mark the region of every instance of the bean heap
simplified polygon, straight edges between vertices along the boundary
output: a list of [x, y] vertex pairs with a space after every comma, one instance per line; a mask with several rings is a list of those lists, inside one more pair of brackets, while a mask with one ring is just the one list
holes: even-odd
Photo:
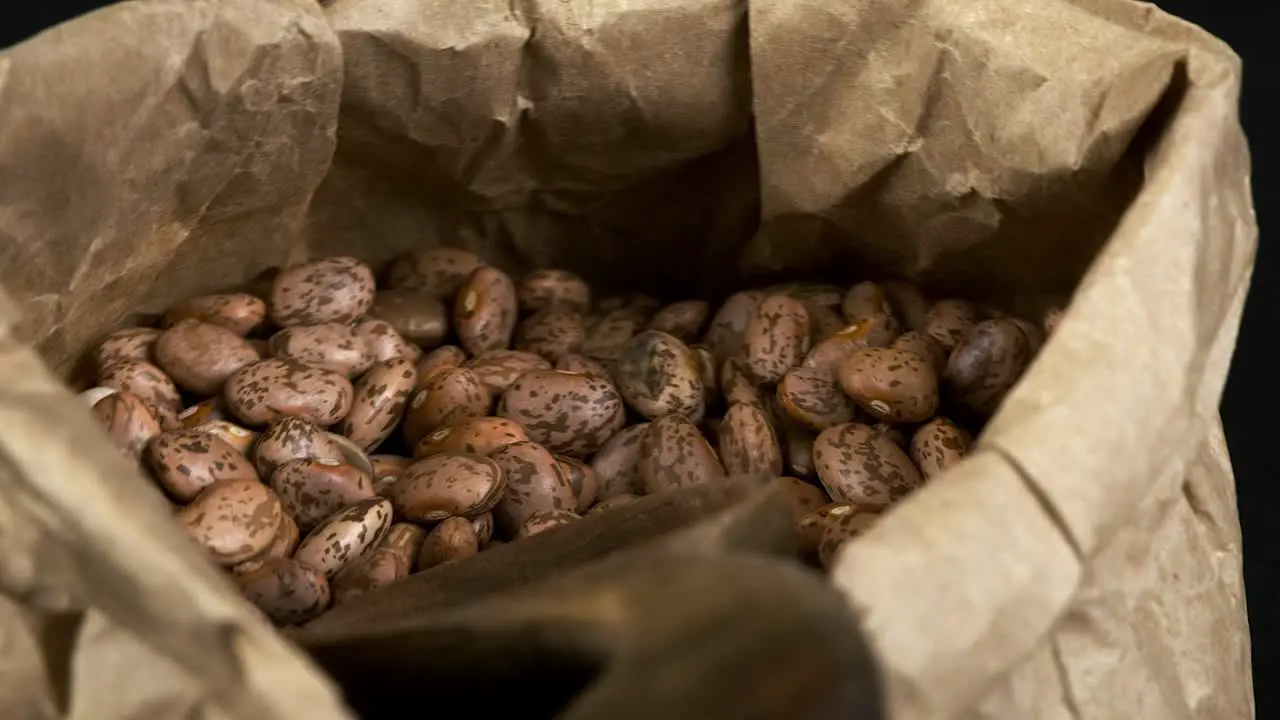
[[800, 281], [737, 292], [716, 308], [701, 299], [664, 304], [638, 293], [595, 299], [586, 281], [563, 269], [537, 269], [516, 280], [463, 249], [436, 248], [395, 260], [378, 288], [372, 268], [351, 257], [326, 258], [275, 271], [244, 292], [197, 297], [172, 307], [155, 328], [131, 327], [111, 334], [94, 351], [98, 385], [82, 393], [118, 448], [144, 468], [172, 503], [179, 524], [275, 623], [302, 624], [336, 604], [425, 570], [657, 493], [740, 473], [773, 475], [791, 500], [805, 559], [827, 568], [841, 543], [861, 533], [887, 508], [965, 456], [972, 437], [1025, 370], [1059, 313], [1037, 325], [954, 297], [931, 301], [913, 284], [895, 281], [841, 287]]

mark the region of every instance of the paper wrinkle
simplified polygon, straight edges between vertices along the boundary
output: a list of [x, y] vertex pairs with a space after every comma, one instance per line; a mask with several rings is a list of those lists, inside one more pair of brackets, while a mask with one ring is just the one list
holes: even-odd
[[[1093, 720], [1116, 717], [1122, 705], [1133, 717], [1214, 719], [1254, 716], [1252, 685], [1247, 681], [1227, 688], [1214, 682], [1217, 677], [1248, 677], [1250, 664], [1247, 634], [1222, 631], [1217, 610], [1225, 607], [1244, 615], [1244, 591], [1241, 575], [1240, 534], [1232, 485], [1219, 480], [1231, 470], [1220, 425], [1210, 425], [1182, 477], [1162, 478], [1160, 484], [1177, 489], [1154, 492], [1136, 512], [1133, 524], [1121, 531], [1095, 558], [1067, 613], [1028, 661], [1000, 681], [974, 710], [958, 715], [966, 720], [982, 718], [1067, 718]], [[1039, 687], [1062, 686], [1061, 694], [1025, 692], [1029, 683]], [[1058, 661], [1050, 679], [1046, 668], [1050, 656]]]
[[[1181, 458], [1208, 417], [1215, 417], [1230, 356], [1215, 347], [1233, 347], [1243, 286], [1247, 286], [1255, 234], [1231, 235], [1234, 224], [1212, 197], [1224, 186], [1246, 193], [1247, 162], [1227, 178], [1215, 171], [1215, 154], [1238, 150], [1215, 141], [1210, 129], [1235, 116], [1235, 84], [1224, 101], [1202, 97], [1208, 90], [1189, 89], [1182, 101], [1183, 108], [1154, 152], [1146, 186], [1077, 290], [1068, 320], [1061, 325], [1052, 349], [1026, 374], [1020, 389], [1003, 407], [982, 438], [1014, 456], [1059, 508], [1081, 547], [1088, 553], [1124, 522], [1168, 461]], [[1186, 225], [1221, 229], [1206, 243], [1169, 243]], [[1201, 138], [1194, 148], [1161, 165], [1167, 148], [1185, 144], [1193, 137]], [[1081, 486], [1080, 475], [1109, 475], [1107, 485]], [[1069, 445], [1080, 461], [1064, 466], [1061, 445]], [[1169, 448], [1167, 453], [1133, 453], [1134, 448]], [[1088, 363], [1097, 371], [1082, 374], [1067, 369]], [[1062, 437], [1058, 447], [1042, 442], [1043, 437]], [[1080, 417], [1092, 419], [1082, 429]]]
[[[1240, 62], [1222, 42], [1147, 5], [1116, 0], [863, 0], [599, 0], [588, 4], [546, 0], [338, 0], [323, 11], [311, 0], [138, 0], [83, 17], [0, 54], [0, 278], [0, 324], [32, 344], [57, 376], [74, 378], [78, 354], [134, 312], [156, 312], [181, 297], [233, 288], [265, 268], [319, 255], [353, 254], [375, 263], [432, 244], [469, 247], [506, 269], [561, 265], [600, 284], [679, 297], [725, 294], [748, 276], [782, 273], [848, 280], [895, 272], [1033, 316], [1075, 289], [1070, 312], [966, 462], [904, 503], [843, 554], [834, 577], [861, 617], [883, 668], [893, 718], [1231, 718], [1252, 715], [1237, 519], [1216, 410], [1248, 283], [1256, 237], [1244, 140], [1237, 118]], [[149, 490], [125, 468], [73, 399], [6, 334], [0, 370], [24, 381], [0, 394], [0, 416], [22, 429], [0, 440], [0, 531], [12, 552], [0, 562], [0, 627], [10, 642], [0, 661], [31, 683], [1, 685], [0, 709], [19, 708], [14, 717], [130, 717], [345, 718], [334, 690], [182, 542]], [[83, 617], [74, 652], [69, 712], [56, 710], [37, 629], [58, 613]]]
[[[33, 338], [49, 365], [67, 375], [78, 352], [137, 305], [222, 286], [265, 260], [288, 258], [288, 240], [331, 157], [340, 87], [340, 47], [317, 7], [305, 1], [158, 2], [122, 4], [68, 23], [5, 52], [0, 125], [0, 257], [6, 296], [0, 303], [0, 373], [13, 379], [0, 394], [0, 537], [8, 551], [0, 561], [0, 619], [18, 641], [0, 660], [33, 682], [4, 686], [5, 717], [132, 718], [347, 718], [335, 689], [252, 609], [174, 525], [168, 507], [110, 444], [79, 402], [14, 337]], [[147, 37], [147, 43], [119, 42], [121, 37]], [[63, 635], [50, 643], [50, 627]]]
[[[52, 30], [9, 51], [0, 182], [6, 189], [0, 199], [0, 261], [24, 271], [5, 277], [5, 287], [23, 307], [22, 336], [37, 339], [39, 350], [60, 373], [66, 371], [81, 348], [141, 303], [165, 304], [185, 293], [215, 290], [291, 255], [288, 242], [258, 242], [256, 258], [227, 250], [242, 237], [290, 239], [331, 155], [341, 70], [338, 43], [317, 9], [299, 0], [259, 3], [182, 3], [159, 0], [104, 10]], [[143, 45], [100, 40], [118, 36], [120, 22], [150, 41]], [[41, 184], [31, 168], [46, 168], [58, 178]], [[152, 251], [137, 253], [140, 237]], [[83, 67], [99, 68], [86, 76]]]
[[1032, 650], [1037, 642], [1056, 622], [1078, 584], [1082, 570], [1075, 553], [1019, 475], [999, 456], [981, 450], [946, 475], [946, 479], [912, 496], [880, 519], [859, 541], [844, 546], [832, 579], [859, 612], [885, 672], [890, 718], [943, 718], [975, 701], [992, 682]]

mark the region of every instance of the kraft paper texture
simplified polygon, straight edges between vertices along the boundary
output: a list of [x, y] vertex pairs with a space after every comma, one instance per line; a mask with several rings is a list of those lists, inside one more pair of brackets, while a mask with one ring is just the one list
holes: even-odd
[[348, 253], [375, 262], [434, 243], [468, 246], [510, 270], [558, 264], [605, 284], [660, 293], [722, 294], [748, 279], [784, 275], [854, 280], [894, 273], [1031, 314], [1069, 295], [1072, 304], [1057, 332], [982, 436], [974, 456], [903, 503], [842, 554], [834, 574], [882, 664], [892, 719], [1234, 720], [1253, 716], [1240, 541], [1231, 471], [1217, 409], [1251, 272], [1256, 238], [1246, 145], [1237, 118], [1240, 60], [1215, 38], [1148, 5], [1124, 0], [517, 0], [134, 0], [78, 18], [0, 54], [0, 451], [0, 717], [91, 720], [348, 718], [337, 688], [247, 605], [170, 522], [167, 507], [113, 448], [63, 383], [77, 379], [80, 354], [110, 330], [186, 296], [237, 287], [263, 269], [318, 255]]

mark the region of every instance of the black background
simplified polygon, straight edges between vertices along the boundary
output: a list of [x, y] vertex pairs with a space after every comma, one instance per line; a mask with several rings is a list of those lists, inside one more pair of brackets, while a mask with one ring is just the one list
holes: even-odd
[[[1280, 473], [1280, 454], [1272, 448], [1272, 409], [1280, 405], [1280, 394], [1270, 380], [1269, 370], [1280, 367], [1280, 344], [1269, 345], [1270, 324], [1280, 310], [1280, 256], [1267, 246], [1265, 232], [1260, 243], [1253, 285], [1223, 405], [1224, 422], [1236, 472], [1245, 546], [1245, 571], [1253, 646], [1254, 670], [1259, 718], [1267, 718], [1280, 708], [1280, 689], [1270, 686], [1278, 660], [1275, 645], [1280, 634], [1280, 581], [1274, 569], [1280, 558], [1280, 542], [1267, 529], [1270, 508], [1263, 491]], [[1280, 132], [1279, 75], [1269, 70], [1265, 58], [1268, 40], [1273, 42], [1280, 27], [1280, 5], [1202, 0], [1163, 0], [1159, 5], [1202, 26], [1228, 42], [1244, 58], [1245, 78], [1241, 111], [1253, 158], [1253, 184], [1260, 225], [1267, 228], [1269, 204], [1277, 198], [1277, 174], [1270, 171], [1280, 162], [1275, 132]], [[54, 23], [111, 3], [88, 0], [45, 0], [41, 2], [15, 2], [0, 10], [0, 48], [17, 42]]]

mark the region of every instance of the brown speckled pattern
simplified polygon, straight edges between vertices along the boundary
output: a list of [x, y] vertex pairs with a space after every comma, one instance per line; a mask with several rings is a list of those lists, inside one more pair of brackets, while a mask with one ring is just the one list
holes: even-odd
[[440, 344], [449, 329], [448, 311], [439, 298], [430, 291], [421, 289], [400, 289], [377, 292], [368, 316], [388, 322], [399, 336], [410, 343], [425, 348], [432, 348]]
[[645, 436], [650, 423], [639, 423], [624, 428], [611, 437], [592, 458], [590, 464], [596, 474], [599, 485], [598, 498], [600, 502], [622, 495], [636, 495], [643, 492], [639, 462]]
[[221, 395], [207, 398], [184, 409], [177, 415], [183, 429], [192, 429], [201, 425], [218, 420], [226, 420], [225, 402]]
[[115, 362], [123, 360], [134, 360], [142, 362], [152, 362], [151, 350], [156, 340], [161, 334], [160, 330], [152, 328], [132, 327], [117, 331], [107, 336], [100, 344], [94, 354], [95, 367], [100, 374]]
[[369, 350], [374, 362], [383, 362], [393, 359], [405, 359], [416, 364], [421, 359], [422, 351], [407, 341], [386, 321], [373, 318], [364, 318], [352, 328], [357, 336]]
[[876, 419], [894, 423], [912, 423], [924, 421], [932, 417], [938, 406], [939, 400], [937, 375], [927, 359], [916, 352], [891, 348], [863, 348], [853, 351], [840, 366], [839, 378], [841, 387], [864, 411]]
[[518, 289], [519, 306], [522, 311], [530, 313], [551, 307], [559, 307], [579, 313], [584, 313], [589, 309], [591, 302], [591, 293], [588, 284], [578, 276], [566, 270], [558, 269], [537, 269], [525, 274], [520, 281]]
[[513, 350], [497, 350], [481, 354], [472, 359], [467, 365], [495, 397], [501, 395], [522, 375], [530, 371], [552, 369], [552, 365], [547, 359], [533, 353]]
[[262, 327], [266, 319], [267, 309], [265, 301], [248, 293], [231, 293], [201, 296], [187, 300], [176, 305], [165, 315], [164, 324], [169, 327], [185, 319], [193, 319], [223, 327], [241, 337], [246, 336]]
[[284, 417], [272, 423], [261, 434], [251, 453], [257, 471], [262, 479], [269, 480], [278, 467], [291, 460], [303, 458], [312, 458], [342, 461], [344, 457], [338, 445], [322, 430], [310, 422], [294, 417]]
[[420, 379], [427, 376], [435, 370], [461, 366], [467, 362], [467, 356], [465, 351], [454, 345], [442, 345], [423, 355], [416, 368]]
[[235, 448], [243, 455], [248, 456], [259, 437], [259, 433], [247, 429], [226, 420], [212, 420], [191, 428], [217, 437]]
[[859, 348], [887, 346], [897, 338], [897, 332], [886, 323], [885, 316], [872, 316], [846, 327], [815, 345], [807, 354], [801, 364], [804, 367], [816, 368], [829, 373], [834, 377], [843, 361], [850, 353]]
[[293, 359], [303, 364], [335, 372], [351, 379], [363, 373], [375, 362], [370, 348], [358, 334], [353, 326], [347, 323], [323, 323], [323, 324], [289, 327], [276, 333], [269, 339], [269, 351], [273, 357]]
[[819, 478], [833, 500], [875, 504], [886, 504], [904, 497], [923, 483], [920, 473], [903, 450], [890, 438], [870, 426], [858, 423], [849, 423], [823, 431], [814, 442], [813, 452], [815, 465]]
[[386, 497], [390, 487], [398, 480], [400, 476], [413, 462], [412, 458], [386, 454], [368, 455], [373, 470], [374, 488], [375, 494]]
[[215, 436], [194, 430], [165, 432], [151, 441], [146, 450], [147, 467], [160, 485], [173, 499], [184, 503], [192, 500], [206, 487], [220, 480], [259, 480], [258, 474], [247, 459], [233, 447]]
[[718, 440], [719, 456], [727, 474], [762, 474], [781, 475], [783, 468], [782, 450], [773, 427], [762, 409], [754, 405], [737, 404], [730, 407], [718, 427]]
[[418, 525], [406, 522], [396, 522], [389, 529], [377, 547], [378, 551], [389, 552], [399, 558], [404, 566], [410, 569], [414, 567], [420, 549], [427, 535], [427, 531]]
[[354, 466], [339, 461], [304, 458], [289, 461], [280, 466], [270, 478], [270, 485], [279, 497], [286, 512], [293, 517], [302, 533], [308, 533], [323, 521], [346, 506], [374, 496], [372, 478]]
[[568, 354], [558, 357], [553, 368], [561, 371], [592, 375], [611, 380], [609, 371], [604, 364], [599, 361], [580, 354]]
[[579, 352], [585, 340], [586, 330], [582, 316], [575, 311], [554, 307], [539, 311], [522, 321], [518, 326], [514, 345], [517, 350], [535, 353], [554, 361], [561, 356]]
[[286, 327], [334, 322], [350, 322], [368, 313], [373, 303], [375, 290], [374, 276], [370, 268], [352, 257], [333, 257], [301, 264], [281, 271], [274, 280], [268, 299], [269, 316], [279, 327]]
[[666, 333], [687, 343], [692, 342], [699, 337], [699, 333], [710, 312], [710, 305], [704, 300], [686, 300], [667, 305], [658, 311], [649, 322], [648, 329]]
[[952, 352], [948, 360], [944, 376], [948, 397], [977, 415], [986, 416], [993, 414], [1006, 395], [1021, 377], [1031, 360], [1030, 347], [1027, 339], [1017, 325], [1006, 319], [992, 319], [976, 324]]
[[177, 513], [178, 520], [188, 533], [218, 564], [229, 567], [249, 559], [263, 552], [273, 541], [281, 522], [282, 506], [275, 493], [256, 479], [221, 480], [205, 488], [188, 506]]
[[823, 524], [818, 547], [819, 560], [823, 568], [828, 570], [834, 565], [838, 550], [846, 541], [858, 537], [873, 525], [881, 517], [877, 509], [858, 506], [846, 506], [832, 509]]
[[600, 377], [552, 371], [532, 371], [522, 376], [504, 393], [497, 414], [521, 424], [529, 438], [554, 452], [575, 457], [585, 457], [598, 449], [626, 423], [622, 398], [612, 384]]
[[300, 541], [300, 530], [296, 522], [286, 513], [282, 513], [280, 525], [272, 542], [260, 557], [264, 559], [268, 557], [292, 557]]
[[114, 362], [99, 375], [97, 384], [133, 394], [150, 408], [165, 430], [181, 429], [181, 422], [177, 417], [182, 408], [182, 400], [176, 385], [160, 368], [152, 364], [136, 360], [119, 360]]
[[720, 375], [720, 384], [726, 404], [731, 405], [739, 403], [762, 404], [762, 396], [755, 380], [748, 371], [746, 361], [741, 358], [729, 358], [723, 364]]
[[951, 351], [964, 337], [977, 320], [978, 314], [977, 308], [970, 302], [958, 299], [945, 299], [934, 304], [928, 314], [923, 332], [939, 342], [947, 353]]
[[679, 416], [669, 415], [650, 422], [643, 441], [640, 460], [641, 483], [645, 493], [649, 494], [687, 487], [725, 477], [725, 470], [714, 451], [693, 423]]
[[438, 429], [424, 437], [414, 448], [414, 457], [419, 459], [441, 454], [468, 454], [489, 455], [500, 448], [513, 443], [523, 442], [529, 439], [522, 426], [506, 418], [483, 417], [459, 422]]
[[759, 305], [766, 295], [759, 291], [747, 291], [734, 294], [727, 298], [714, 315], [702, 342], [709, 348], [720, 364], [729, 358], [745, 355], [745, 334], [748, 326], [755, 316]]
[[560, 464], [563, 472], [571, 486], [576, 500], [574, 509], [579, 513], [584, 512], [594, 504], [599, 491], [599, 483], [595, 470], [589, 465], [577, 459], [557, 454], [556, 459]]
[[938, 375], [942, 373], [947, 359], [947, 351], [935, 340], [930, 336], [918, 331], [908, 331], [894, 340], [890, 347], [901, 350], [915, 352], [925, 359]]
[[489, 414], [493, 404], [493, 396], [475, 373], [466, 368], [449, 368], [438, 371], [424, 382], [419, 383], [420, 389], [412, 397], [404, 413], [403, 436], [411, 446], [439, 428], [473, 418], [483, 417]]
[[377, 363], [367, 371], [354, 387], [354, 395], [351, 410], [336, 427], [336, 432], [348, 438], [367, 452], [375, 448], [391, 435], [401, 418], [417, 379], [414, 363], [406, 359], [397, 358]]
[[335, 605], [346, 603], [365, 594], [398, 582], [410, 574], [410, 568], [394, 553], [376, 549], [369, 554], [347, 564], [333, 580], [332, 587]]
[[924, 293], [917, 285], [905, 281], [891, 280], [880, 284], [881, 289], [888, 299], [894, 315], [901, 320], [904, 327], [911, 331], [923, 331], [926, 325], [930, 308], [930, 304]]
[[821, 431], [834, 426], [853, 421], [856, 407], [830, 374], [818, 368], [802, 367], [790, 370], [783, 378], [776, 388], [778, 407], [787, 418], [815, 431]]
[[967, 455], [971, 441], [969, 433], [944, 417], [937, 417], [916, 430], [911, 440], [910, 449], [910, 457], [920, 470], [926, 479], [934, 477], [960, 461]]
[[131, 393], [117, 392], [98, 401], [92, 408], [92, 414], [103, 427], [116, 446], [129, 458], [138, 460], [150, 441], [162, 432], [161, 425], [147, 404]]
[[322, 427], [327, 427], [341, 420], [350, 410], [353, 399], [353, 388], [349, 380], [341, 374], [305, 365], [289, 359], [271, 358], [249, 365], [231, 376], [226, 383], [224, 394], [228, 408], [236, 418], [250, 426], [263, 425], [286, 416], [298, 417]]
[[490, 511], [498, 503], [505, 489], [505, 480], [501, 467], [492, 459], [477, 455], [437, 455], [417, 461], [407, 469], [389, 490], [388, 495], [400, 517], [415, 522], [434, 522], [451, 515], [471, 517]]
[[271, 543], [263, 552], [246, 561], [238, 564], [231, 568], [231, 572], [238, 575], [253, 572], [262, 567], [265, 563], [274, 558], [290, 558], [300, 541], [300, 531], [293, 519], [286, 513], [282, 513], [279, 525]]
[[283, 626], [302, 624], [321, 614], [329, 605], [331, 597], [329, 584], [323, 573], [294, 560], [283, 558], [273, 558], [251, 572], [236, 576], [237, 583], [244, 596], [257, 607], [276, 625]]
[[475, 555], [479, 551], [480, 543], [474, 525], [470, 520], [460, 517], [449, 517], [431, 530], [422, 546], [417, 559], [417, 568], [420, 572], [448, 562], [458, 560]]
[[562, 510], [541, 511], [533, 514], [527, 519], [516, 534], [516, 538], [527, 538], [555, 527], [572, 523], [581, 519], [579, 515], [573, 511], [560, 509]]
[[243, 338], [226, 328], [192, 319], [187, 319], [180, 322], [162, 334], [156, 341], [152, 352], [157, 365], [182, 388], [196, 395], [207, 396], [219, 393], [227, 379], [235, 372], [261, 359], [257, 350]]
[[499, 528], [509, 535], [516, 533], [524, 522], [534, 513], [559, 509], [571, 510], [576, 508], [576, 498], [573, 488], [560, 463], [542, 446], [532, 441], [505, 445], [489, 456], [502, 468], [507, 488], [492, 512]]
[[384, 498], [374, 497], [359, 501], [331, 516], [303, 539], [294, 555], [296, 560], [323, 572], [331, 580], [349, 562], [354, 561], [380, 542], [392, 523], [392, 504]]
[[714, 356], [709, 349], [701, 345], [692, 345], [689, 349], [698, 368], [703, 388], [704, 407], [714, 401], [719, 391], [718, 368]]
[[821, 488], [793, 477], [778, 477], [777, 483], [789, 502], [795, 520], [799, 523], [806, 515], [831, 502], [826, 492]]
[[583, 354], [598, 360], [612, 360], [617, 358], [626, 343], [644, 326], [646, 319], [644, 314], [631, 307], [624, 307], [607, 313], [589, 328], [581, 350]]
[[518, 318], [517, 300], [514, 285], [507, 274], [494, 267], [481, 267], [474, 272], [459, 291], [453, 305], [454, 328], [463, 348], [473, 355], [509, 347]]
[[629, 406], [643, 416], [651, 419], [674, 413], [696, 421], [700, 420], [705, 408], [705, 398], [701, 366], [697, 358], [682, 341], [671, 335], [654, 330], [648, 330], [638, 334], [625, 344], [612, 371], [617, 389]]
[[389, 270], [386, 284], [388, 288], [423, 288], [442, 300], [452, 299], [471, 273], [483, 264], [482, 260], [472, 252], [458, 248], [437, 247], [406, 255], [396, 259]]
[[744, 336], [745, 352], [748, 372], [760, 383], [775, 383], [780, 380], [787, 370], [800, 365], [809, 349], [809, 323], [807, 310], [802, 302], [780, 295], [774, 295], [763, 299]]

